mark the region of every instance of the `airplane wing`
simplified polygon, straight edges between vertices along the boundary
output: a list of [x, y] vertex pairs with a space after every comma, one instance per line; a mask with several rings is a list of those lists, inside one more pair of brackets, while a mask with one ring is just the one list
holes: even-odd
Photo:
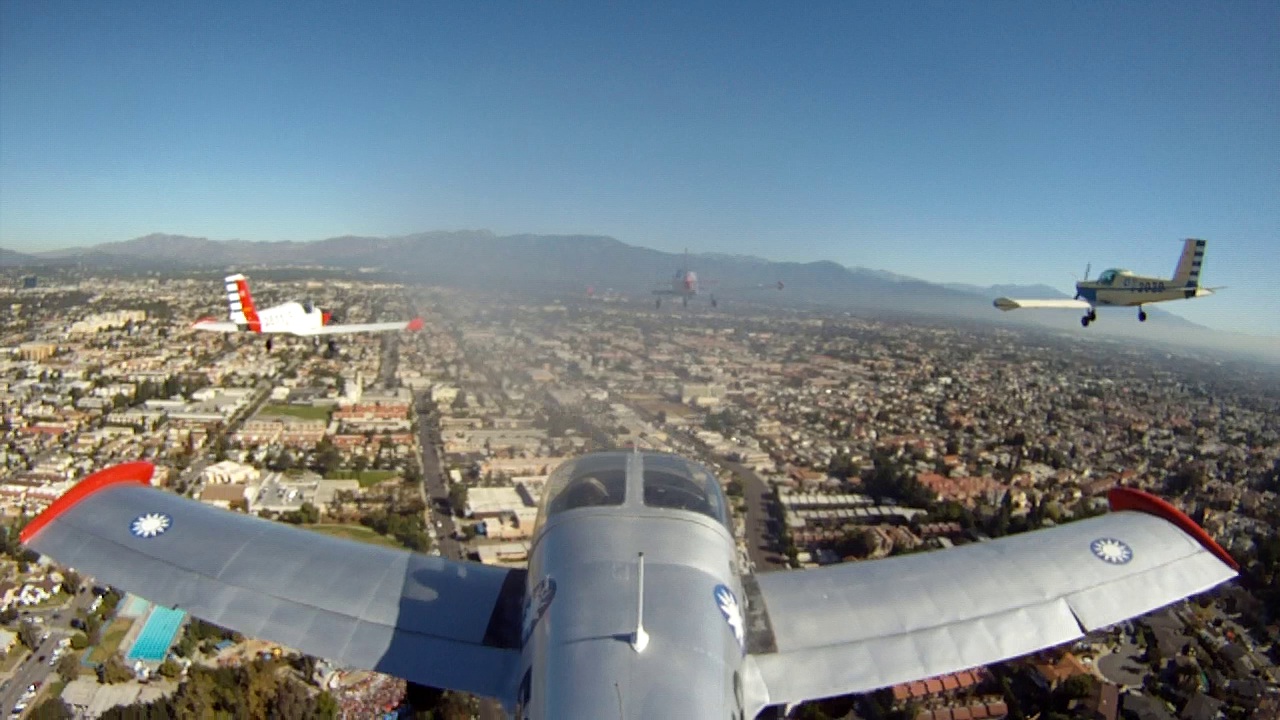
[[1089, 309], [1093, 306], [1083, 300], [1061, 298], [1057, 299], [1017, 299], [1001, 297], [993, 301], [994, 306], [1004, 311], [1019, 309], [1067, 308], [1074, 309]]
[[863, 692], [1012, 658], [1071, 641], [1088, 632], [1142, 614], [1213, 587], [1237, 575], [1235, 562], [1189, 518], [1162, 500], [1133, 489], [1117, 487], [1110, 496], [1113, 513], [1039, 531], [933, 552], [798, 571], [766, 573], [753, 577], [759, 592], [755, 599], [748, 585], [751, 650], [766, 704], [788, 703], [849, 693]]
[[232, 333], [239, 332], [240, 328], [236, 323], [228, 321], [219, 321], [212, 318], [203, 318], [193, 323], [191, 327], [197, 330], [222, 333]]
[[525, 571], [461, 562], [332, 537], [304, 529], [223, 510], [149, 486], [153, 466], [142, 461], [112, 467], [86, 477], [27, 525], [20, 540], [32, 549], [107, 584], [128, 590], [159, 604], [184, 610], [209, 622], [352, 667], [371, 669], [427, 685], [501, 697], [511, 694], [507, 686], [517, 665]]
[[415, 318], [409, 321], [378, 323], [325, 325], [315, 328], [293, 331], [294, 335], [307, 336], [381, 332], [405, 330], [417, 332], [422, 329], [424, 323], [422, 318]]

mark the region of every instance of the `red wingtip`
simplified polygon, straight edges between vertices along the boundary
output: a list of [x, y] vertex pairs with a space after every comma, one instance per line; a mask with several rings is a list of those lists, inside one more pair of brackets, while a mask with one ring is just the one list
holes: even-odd
[[1166, 501], [1154, 495], [1135, 488], [1118, 486], [1111, 489], [1108, 494], [1108, 500], [1111, 511], [1133, 510], [1157, 516], [1172, 523], [1195, 539], [1204, 547], [1234, 570], [1240, 569], [1238, 563], [1202, 528], [1184, 513]]
[[41, 529], [76, 504], [95, 492], [111, 485], [132, 483], [136, 484], [149, 485], [155, 469], [154, 465], [145, 461], [135, 461], [109, 467], [87, 476], [58, 498], [47, 508], [26, 525], [20, 534], [20, 541], [25, 544]]
[[216, 321], [217, 318], [210, 316], [205, 316], [200, 318], [192, 323], [191, 327], [197, 327], [202, 323], [212, 321]]
[[424, 319], [420, 317], [414, 317], [408, 324], [406, 328], [409, 331], [420, 331], [424, 326]]

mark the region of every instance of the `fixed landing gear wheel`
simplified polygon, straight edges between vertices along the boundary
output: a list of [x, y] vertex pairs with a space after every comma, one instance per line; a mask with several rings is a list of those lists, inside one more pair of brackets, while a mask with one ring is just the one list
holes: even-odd
[[270, 352], [273, 348], [273, 340], [271, 339], [267, 339], [265, 345], [267, 351]]
[[338, 344], [333, 340], [329, 340], [327, 344], [327, 352], [329, 356], [336, 356], [338, 352]]
[[1086, 315], [1081, 318], [1081, 326], [1087, 328], [1091, 321], [1090, 316]]
[[1095, 310], [1090, 310], [1089, 314], [1088, 316], [1091, 322], [1096, 321], [1097, 319], [1097, 315]]
[[1144, 311], [1140, 309], [1138, 315], [1138, 320], [1141, 322], [1145, 322], [1147, 319], [1147, 315]]
[[718, 303], [717, 299], [713, 296], [710, 299], [710, 303], [713, 308], [714, 308], [718, 307]]

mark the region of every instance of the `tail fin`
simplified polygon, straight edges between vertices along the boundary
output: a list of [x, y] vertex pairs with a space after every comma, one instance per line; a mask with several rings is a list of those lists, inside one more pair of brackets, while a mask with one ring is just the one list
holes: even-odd
[[248, 285], [246, 277], [239, 273], [225, 277], [225, 283], [226, 293], [229, 306], [229, 319], [237, 324], [248, 325], [250, 329], [257, 330], [260, 326], [259, 320]]
[[1194, 288], [1199, 286], [1199, 277], [1206, 246], [1206, 240], [1189, 238], [1185, 240], [1184, 247], [1174, 273], [1173, 283], [1176, 287], [1187, 288]]

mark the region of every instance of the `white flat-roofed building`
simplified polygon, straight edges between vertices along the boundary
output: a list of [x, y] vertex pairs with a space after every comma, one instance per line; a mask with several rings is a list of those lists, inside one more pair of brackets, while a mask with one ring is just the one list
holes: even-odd
[[513, 487], [499, 487], [495, 488], [477, 487], [470, 487], [467, 492], [467, 511], [469, 516], [477, 518], [493, 518], [505, 515], [514, 515], [518, 509], [527, 507], [524, 497]]
[[513, 542], [503, 542], [479, 545], [476, 550], [481, 562], [485, 564], [503, 566], [522, 567], [527, 564], [530, 545], [524, 541], [515, 541]]
[[251, 483], [257, 481], [261, 475], [261, 471], [251, 466], [228, 460], [225, 460], [206, 467], [202, 473], [202, 478], [209, 483]]

